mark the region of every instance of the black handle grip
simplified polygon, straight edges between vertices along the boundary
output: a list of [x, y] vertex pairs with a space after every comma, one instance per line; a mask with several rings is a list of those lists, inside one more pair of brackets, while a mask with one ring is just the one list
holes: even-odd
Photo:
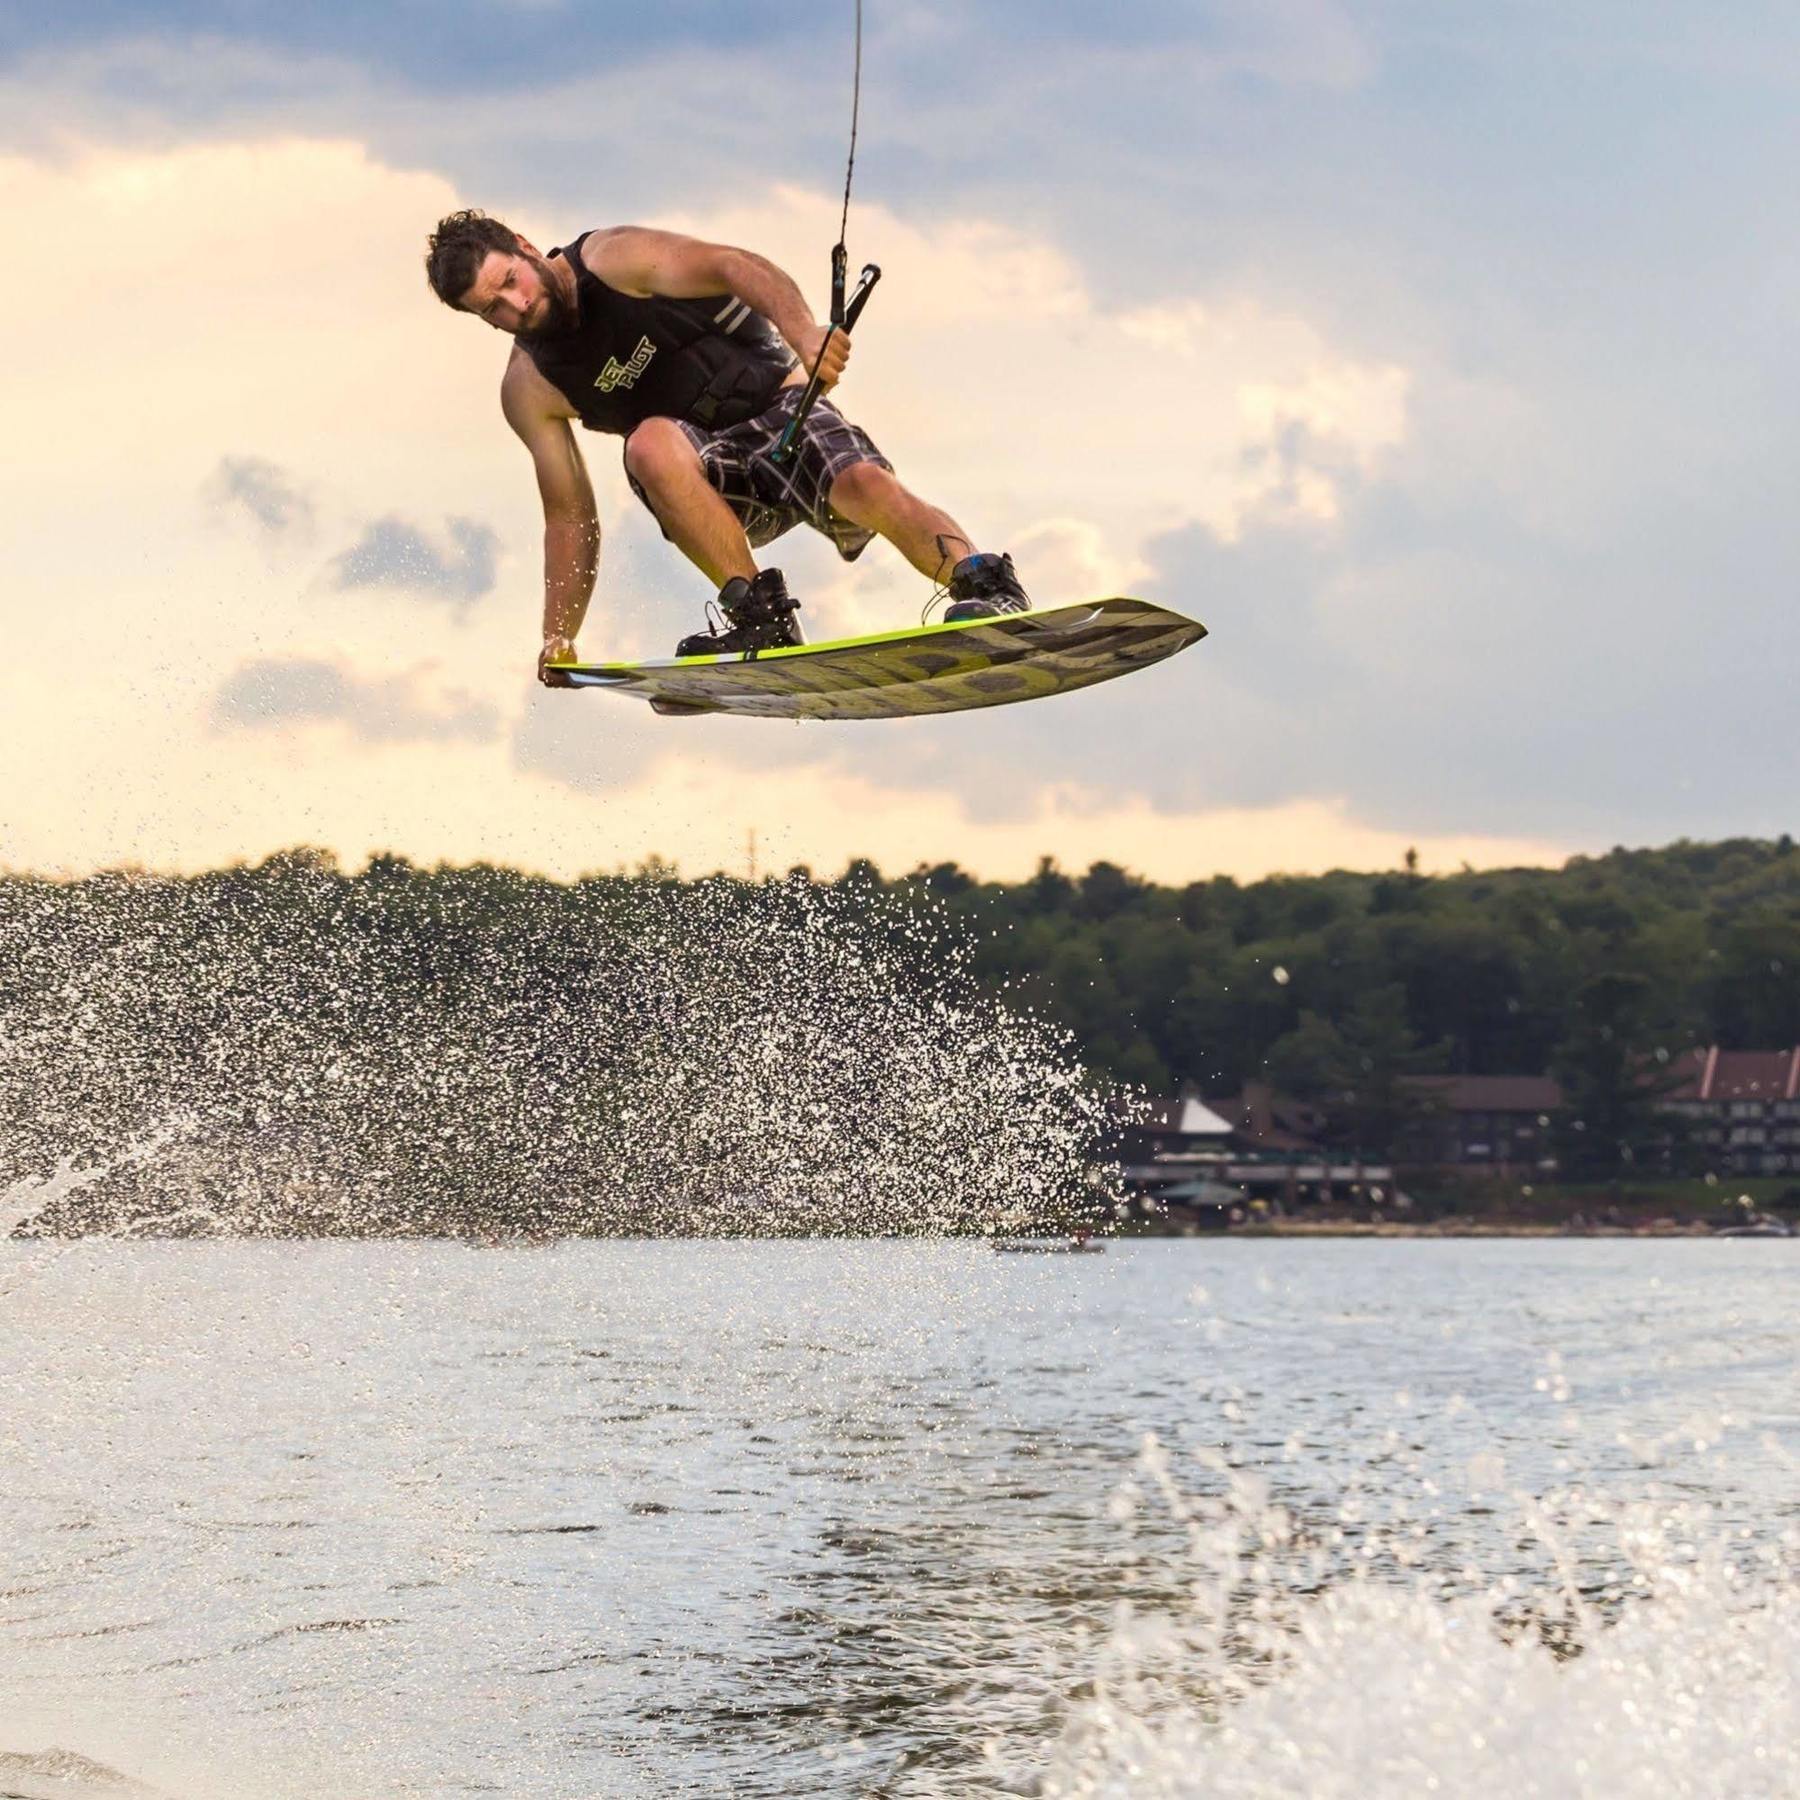
[[[840, 244], [833, 250], [833, 274], [832, 325], [825, 342], [829, 342], [831, 332], [841, 329], [847, 332], [853, 328], [881, 275], [879, 267], [873, 264], [865, 265], [854, 293], [846, 305], [844, 301], [845, 254]], [[780, 467], [789, 460], [799, 432], [823, 386], [816, 371], [809, 380], [798, 406], [768, 458], [770, 463]], [[820, 356], [822, 362], [824, 347], [822, 343]]]
[[876, 284], [880, 280], [881, 270], [877, 265], [870, 264], [863, 267], [856, 291], [850, 300], [843, 319], [843, 326], [846, 331], [853, 329]]

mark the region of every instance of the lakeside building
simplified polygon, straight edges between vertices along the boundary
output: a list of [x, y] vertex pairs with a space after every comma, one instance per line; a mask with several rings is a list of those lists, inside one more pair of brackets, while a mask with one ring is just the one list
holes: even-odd
[[1560, 1085], [1548, 1075], [1428, 1075], [1401, 1078], [1400, 1086], [1420, 1102], [1419, 1113], [1402, 1128], [1391, 1150], [1395, 1161], [1403, 1165], [1486, 1167], [1503, 1174], [1546, 1171], [1556, 1166], [1550, 1138], [1553, 1120], [1565, 1103]]
[[1696, 1047], [1670, 1061], [1672, 1080], [1659, 1099], [1659, 1108], [1684, 1120], [1689, 1143], [1699, 1148], [1722, 1169], [1739, 1174], [1783, 1174], [1800, 1170], [1800, 1046], [1782, 1050], [1724, 1050], [1716, 1046]]
[[1116, 1109], [1113, 1153], [1120, 1163], [1126, 1189], [1145, 1210], [1194, 1229], [1219, 1229], [1273, 1209], [1289, 1215], [1336, 1203], [1405, 1207], [1407, 1201], [1395, 1191], [1391, 1164], [1325, 1146], [1320, 1137], [1325, 1121], [1321, 1111], [1279, 1094], [1266, 1084], [1251, 1083], [1239, 1095], [1210, 1101], [1190, 1093], [1170, 1099], [1150, 1099]]
[[[1729, 1050], [1713, 1045], [1696, 1047], [1645, 1071], [1657, 1088], [1655, 1107], [1677, 1127], [1662, 1147], [1662, 1162], [1696, 1161], [1721, 1174], [1774, 1175], [1800, 1171], [1800, 1048]], [[1431, 1104], [1401, 1132], [1391, 1150], [1401, 1166], [1485, 1167], [1505, 1176], [1554, 1171], [1553, 1129], [1567, 1102], [1558, 1083], [1548, 1075], [1406, 1076], [1400, 1084]]]
[[[1390, 1144], [1368, 1144], [1356, 1152], [1330, 1145], [1326, 1112], [1255, 1082], [1231, 1097], [1212, 1098], [1190, 1091], [1169, 1099], [1147, 1100], [1118, 1112], [1112, 1149], [1131, 1191], [1161, 1208], [1188, 1210], [1196, 1223], [1228, 1222], [1234, 1205], [1277, 1205], [1289, 1212], [1321, 1202], [1380, 1194], [1379, 1204], [1395, 1204], [1394, 1168], [1483, 1170], [1505, 1178], [1555, 1177], [1554, 1133], [1567, 1104], [1561, 1086], [1549, 1074], [1409, 1075], [1398, 1084], [1417, 1104]], [[1656, 1109], [1670, 1117], [1670, 1139], [1644, 1165], [1674, 1167], [1677, 1156], [1723, 1175], [1781, 1175], [1800, 1172], [1800, 1048], [1732, 1050], [1699, 1046], [1658, 1065]]]

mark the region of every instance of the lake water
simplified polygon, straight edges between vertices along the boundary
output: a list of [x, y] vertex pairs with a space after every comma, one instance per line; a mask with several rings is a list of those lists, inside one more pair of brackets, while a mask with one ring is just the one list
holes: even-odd
[[[479, 1251], [446, 1244], [0, 1243], [4, 1546], [0, 1557], [0, 1752], [74, 1751], [171, 1795], [256, 1800], [500, 1794], [527, 1800], [697, 1795], [1800, 1795], [1800, 1382], [1800, 1243], [1146, 1241], [1090, 1257], [999, 1257], [970, 1242], [588, 1243]], [[0, 1793], [128, 1792], [24, 1759]]]

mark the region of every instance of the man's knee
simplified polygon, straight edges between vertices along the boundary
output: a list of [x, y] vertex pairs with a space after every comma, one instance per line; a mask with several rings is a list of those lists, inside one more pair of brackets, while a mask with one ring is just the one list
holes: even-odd
[[671, 418], [657, 416], [645, 420], [633, 429], [623, 446], [626, 470], [641, 486], [652, 490], [673, 476], [698, 464], [698, 453], [677, 422]]
[[892, 471], [875, 462], [858, 462], [841, 469], [833, 480], [829, 496], [831, 507], [847, 516], [856, 516], [873, 510], [885, 512], [904, 493]]

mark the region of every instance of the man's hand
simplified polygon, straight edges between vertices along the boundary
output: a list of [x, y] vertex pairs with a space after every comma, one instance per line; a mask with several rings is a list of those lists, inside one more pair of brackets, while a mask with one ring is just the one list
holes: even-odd
[[[824, 389], [835, 386], [843, 373], [852, 348], [849, 336], [842, 330], [829, 327], [816, 327], [792, 346], [800, 357], [804, 368], [810, 377], [816, 365]], [[818, 361], [823, 350], [823, 362]]]
[[552, 636], [545, 639], [538, 661], [538, 678], [544, 686], [565, 688], [572, 685], [566, 673], [550, 667], [552, 663], [575, 661], [576, 652], [573, 638]]

